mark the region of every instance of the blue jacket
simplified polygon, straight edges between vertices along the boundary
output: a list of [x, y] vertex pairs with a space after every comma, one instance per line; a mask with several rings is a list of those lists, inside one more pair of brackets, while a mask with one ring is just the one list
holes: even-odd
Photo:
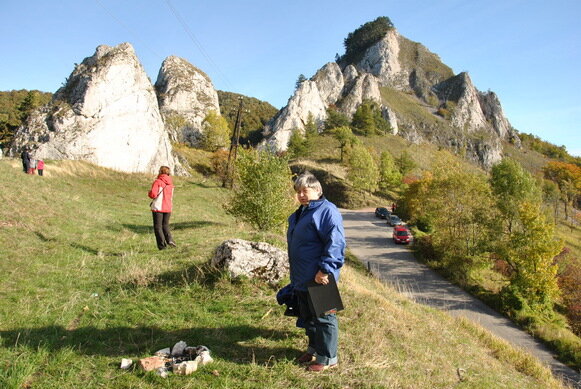
[[321, 199], [312, 201], [301, 211], [301, 207], [289, 217], [288, 222], [287, 240], [290, 265], [290, 275], [291, 283], [296, 290], [306, 291], [306, 283], [314, 280], [316, 274], [319, 270], [327, 274], [332, 273], [337, 281], [339, 280], [339, 270], [344, 262], [345, 241], [342, 217], [335, 205], [322, 197]]

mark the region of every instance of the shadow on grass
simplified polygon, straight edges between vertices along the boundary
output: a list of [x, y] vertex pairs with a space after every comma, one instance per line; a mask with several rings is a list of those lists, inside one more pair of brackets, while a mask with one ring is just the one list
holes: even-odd
[[43, 242], [52, 242], [57, 240], [54, 238], [49, 238], [44, 235], [44, 234], [35, 231], [34, 234]]
[[[207, 221], [202, 221], [184, 222], [172, 223], [170, 220], [170, 230], [180, 230], [195, 229], [213, 225], [219, 225], [222, 223], [218, 223]], [[151, 225], [122, 224], [123, 227], [130, 230], [135, 233], [140, 234], [153, 234], [153, 226]], [[119, 230], [112, 226], [108, 229], [115, 231]]]
[[253, 344], [266, 340], [272, 341], [284, 341], [295, 336], [302, 336], [295, 330], [282, 331], [247, 325], [224, 326], [215, 328], [195, 327], [171, 331], [154, 327], [125, 327], [97, 328], [90, 326], [69, 330], [62, 326], [53, 325], [37, 328], [21, 328], [0, 331], [0, 345], [7, 349], [27, 347], [32, 353], [41, 348], [51, 352], [57, 352], [62, 349], [75, 350], [77, 354], [137, 358], [150, 356], [160, 349], [171, 347], [181, 339], [191, 346], [204, 345], [210, 349], [213, 357], [241, 364], [261, 363], [269, 360], [273, 356], [278, 359], [293, 359], [300, 350], [288, 347], [271, 347]]
[[124, 255], [122, 253], [114, 252], [110, 252], [98, 250], [87, 246], [76, 243], [71, 243], [70, 246], [74, 248], [79, 249], [96, 256], [116, 257], [120, 257]]
[[142, 287], [152, 288], [165, 287], [173, 288], [178, 287], [184, 287], [190, 284], [196, 283], [211, 288], [221, 279], [228, 276], [223, 270], [214, 268], [207, 262], [203, 263], [193, 264], [187, 267], [165, 272], [155, 275], [145, 282], [142, 278], [136, 277], [133, 281], [122, 283], [119, 286], [124, 289], [134, 289]]

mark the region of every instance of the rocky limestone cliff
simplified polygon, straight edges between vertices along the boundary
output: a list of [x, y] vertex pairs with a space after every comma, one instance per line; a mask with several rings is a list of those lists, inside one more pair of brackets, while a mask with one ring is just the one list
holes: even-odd
[[[314, 82], [317, 87], [298, 88], [287, 104], [265, 127], [266, 144], [278, 151], [286, 149], [292, 130], [303, 131], [306, 115], [310, 112], [317, 112], [317, 120], [322, 123], [326, 118], [325, 108], [332, 104], [351, 117], [362, 102], [368, 98], [379, 103], [383, 116], [395, 131], [413, 142], [429, 141], [448, 147], [489, 168], [503, 157], [501, 140], [509, 140], [518, 145], [518, 137], [506, 119], [497, 96], [493, 92], [481, 93], [476, 89], [467, 73], [454, 74], [450, 68], [441, 62], [440, 58], [420, 44], [409, 40], [392, 29], [378, 42], [368, 47], [358, 62], [353, 64], [341, 63], [342, 69], [336, 62], [324, 65], [309, 82]], [[386, 99], [381, 91], [391, 91], [405, 94], [395, 100]], [[402, 99], [408, 105], [401, 104]]]
[[[317, 126], [321, 127], [326, 117], [326, 109], [327, 107], [315, 81], [307, 80], [300, 84], [295, 93], [289, 100], [287, 106], [280, 110], [274, 118], [266, 124], [263, 133], [268, 139], [261, 146], [274, 151], [286, 150], [292, 132], [297, 130], [303, 132], [310, 113], [311, 114]], [[324, 91], [322, 95], [329, 95], [328, 91]]]
[[180, 168], [172, 153], [172, 148], [161, 118], [154, 89], [136, 55], [132, 46], [127, 42], [114, 47], [100, 45], [93, 56], [86, 58], [77, 66], [67, 80], [66, 84], [55, 93], [52, 102], [31, 114], [27, 123], [17, 130], [11, 151], [14, 156], [24, 147], [28, 147], [36, 158], [85, 160], [101, 166], [125, 172], [157, 172], [160, 165], [167, 165], [174, 171]]
[[184, 59], [174, 56], [170, 56], [163, 61], [155, 86], [157, 93], [160, 111], [164, 119], [167, 131], [173, 141], [183, 142], [194, 146], [203, 131], [202, 123], [209, 111], [213, 110], [220, 114], [218, 95], [209, 77], [202, 71]]

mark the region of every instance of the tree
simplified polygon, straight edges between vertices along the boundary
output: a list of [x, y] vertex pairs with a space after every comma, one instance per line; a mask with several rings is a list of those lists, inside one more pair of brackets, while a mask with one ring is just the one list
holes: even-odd
[[33, 110], [41, 105], [41, 99], [38, 91], [32, 90], [34, 91], [29, 91], [23, 101], [18, 105], [17, 110], [19, 111], [20, 121], [25, 122], [30, 114]]
[[399, 170], [402, 176], [405, 176], [414, 169], [417, 165], [407, 150], [403, 150], [399, 157], [395, 159], [395, 163]]
[[300, 74], [295, 84], [295, 89], [298, 89], [303, 82], [307, 80], [307, 79], [304, 74]]
[[373, 135], [377, 133], [377, 129], [372, 110], [371, 104], [367, 103], [362, 103], [357, 109], [353, 116], [351, 125], [357, 133], [361, 135], [368, 136]]
[[536, 203], [541, 201], [541, 192], [535, 180], [529, 173], [525, 171], [519, 163], [509, 158], [505, 158], [499, 163], [493, 166], [490, 180], [493, 191], [496, 197], [497, 206], [503, 217], [503, 222], [509, 235], [512, 233], [512, 227], [515, 220], [518, 216], [519, 206], [526, 201]]
[[339, 111], [333, 107], [329, 107], [327, 110], [327, 118], [325, 122], [324, 127], [325, 131], [331, 131], [336, 128], [350, 125], [350, 121], [348, 117], [343, 113]]
[[165, 124], [169, 131], [168, 130], [171, 141], [177, 142], [180, 137], [179, 134], [180, 130], [181, 130], [189, 124], [186, 118], [179, 114], [169, 114], [165, 119]]
[[482, 174], [475, 174], [448, 158], [436, 161], [434, 173], [425, 173], [422, 179], [409, 185], [401, 199], [399, 209], [411, 217], [411, 222], [416, 224], [424, 231], [430, 232], [429, 236], [417, 241], [419, 248], [425, 248], [430, 260], [438, 261], [459, 283], [466, 283], [470, 278], [473, 270], [489, 265], [489, 253], [493, 247], [491, 243], [495, 228], [495, 208], [490, 186], [486, 177]]
[[543, 168], [544, 176], [557, 184], [561, 193], [562, 199], [565, 205], [565, 216], [567, 220], [569, 217], [568, 208], [573, 205], [576, 200], [581, 196], [581, 167], [573, 164], [555, 161], [551, 161]]
[[314, 148], [316, 141], [317, 137], [319, 136], [317, 124], [316, 125], [315, 120], [313, 114], [309, 112], [306, 125], [305, 123], [305, 142], [307, 155], [311, 154]]
[[529, 310], [535, 313], [544, 313], [550, 316], [553, 314], [553, 306], [559, 296], [559, 291], [557, 277], [557, 265], [553, 263], [553, 259], [562, 249], [562, 243], [554, 238], [554, 227], [552, 223], [548, 223], [540, 210], [540, 205], [524, 202], [519, 206], [519, 229], [514, 232], [510, 241], [507, 253], [507, 260], [514, 270], [514, 276], [510, 281], [510, 285], [502, 290], [502, 295], [505, 307], [511, 310]]
[[381, 190], [387, 190], [396, 188], [400, 186], [402, 180], [402, 176], [395, 164], [393, 156], [389, 152], [385, 151], [380, 154], [379, 173], [379, 181], [378, 185]]
[[280, 157], [266, 151], [258, 151], [251, 149], [242, 149], [236, 162], [235, 169], [235, 182], [231, 201], [226, 207], [227, 211], [261, 230], [275, 230], [283, 226], [294, 207], [294, 192], [292, 186], [292, 174], [288, 166], [288, 159]]
[[348, 34], [344, 41], [345, 50], [345, 54], [340, 60], [346, 64], [355, 63], [360, 56], [362, 56], [366, 49], [376, 43], [384, 37], [388, 31], [394, 28], [394, 25], [388, 17], [379, 17], [371, 22], [366, 23], [354, 31]]
[[226, 120], [214, 110], [210, 110], [206, 116], [202, 123], [204, 130], [201, 143], [204, 149], [210, 151], [215, 151], [221, 148], [225, 148], [229, 145], [230, 137], [230, 130]]
[[357, 143], [350, 152], [348, 165], [349, 165], [348, 179], [350, 180], [355, 188], [370, 192], [376, 191], [379, 177], [379, 171], [376, 163], [372, 155], [367, 148]]
[[351, 129], [347, 126], [342, 126], [334, 129], [333, 134], [334, 138], [339, 142], [339, 147], [341, 154], [340, 161], [343, 162], [344, 154], [345, 150], [349, 145], [353, 143], [354, 139], [356, 139]]
[[306, 156], [308, 153], [308, 146], [306, 137], [299, 130], [295, 129], [291, 131], [291, 134], [287, 148], [287, 152], [290, 158], [298, 158]]

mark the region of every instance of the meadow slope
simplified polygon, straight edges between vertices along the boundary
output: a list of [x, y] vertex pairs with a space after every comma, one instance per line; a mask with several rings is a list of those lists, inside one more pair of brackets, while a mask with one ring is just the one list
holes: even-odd
[[[0, 159], [0, 180], [6, 184], [0, 194], [0, 387], [5, 388], [196, 388], [380, 388], [558, 388], [562, 386], [536, 360], [470, 324], [411, 301], [370, 277], [353, 260], [346, 266], [340, 285], [347, 309], [340, 313], [340, 366], [336, 370], [316, 375], [307, 373], [292, 361], [305, 348], [304, 337], [274, 300], [275, 289], [255, 280], [235, 280], [208, 268], [206, 264], [219, 242], [232, 238], [264, 240], [284, 248], [284, 236], [258, 233], [225, 213], [222, 206], [229, 193], [208, 179], [176, 177], [175, 205], [171, 223], [178, 248], [159, 252], [155, 247], [146, 195], [153, 176], [118, 173], [82, 162], [48, 161], [45, 177], [23, 175], [19, 160]], [[152, 373], [119, 370], [120, 358], [138, 359], [181, 340], [209, 347], [216, 361], [187, 377], [171, 376], [165, 380]]]

